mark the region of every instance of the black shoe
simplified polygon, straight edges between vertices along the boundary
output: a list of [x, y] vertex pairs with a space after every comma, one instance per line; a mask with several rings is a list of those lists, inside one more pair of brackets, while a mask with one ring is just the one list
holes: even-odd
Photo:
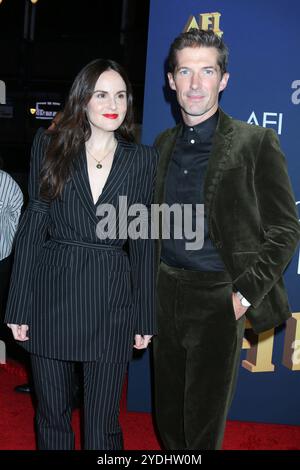
[[32, 391], [32, 390], [31, 386], [27, 383], [19, 385], [14, 388], [15, 392], [22, 393], [31, 393]]

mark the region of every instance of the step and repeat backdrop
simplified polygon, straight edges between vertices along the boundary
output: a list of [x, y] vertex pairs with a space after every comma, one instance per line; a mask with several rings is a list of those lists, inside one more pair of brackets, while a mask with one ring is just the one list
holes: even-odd
[[[300, 212], [300, 66], [299, 58], [300, 42], [299, 24], [300, 6], [299, 0], [244, 0], [240, 2], [233, 0], [151, 0], [148, 40], [147, 63], [143, 127], [143, 142], [152, 145], [157, 134], [166, 128], [173, 127], [180, 117], [171, 99], [166, 78], [166, 60], [171, 42], [179, 33], [192, 27], [212, 29], [223, 37], [230, 50], [229, 63], [230, 81], [221, 99], [221, 106], [230, 116], [252, 124], [275, 129], [280, 139], [282, 148], [285, 153], [298, 207]], [[229, 414], [229, 419], [292, 424], [300, 424], [299, 392], [300, 388], [300, 255], [299, 248], [285, 274], [285, 278], [293, 316], [285, 326], [256, 336], [248, 325], [244, 340], [237, 391]], [[128, 409], [134, 411], [150, 411], [152, 407], [151, 399], [152, 377], [151, 355], [147, 352], [131, 363], [129, 370], [128, 397]]]

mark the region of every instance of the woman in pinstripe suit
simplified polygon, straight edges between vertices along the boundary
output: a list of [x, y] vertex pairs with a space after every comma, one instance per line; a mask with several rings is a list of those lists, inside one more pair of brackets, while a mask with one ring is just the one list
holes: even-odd
[[[127, 196], [127, 206], [137, 203], [151, 206], [157, 159], [154, 149], [133, 143], [132, 130], [132, 97], [131, 86], [123, 69], [114, 61], [98, 59], [85, 66], [75, 79], [64, 111], [56, 130], [50, 134], [38, 132], [33, 143], [29, 186], [30, 202], [24, 214], [17, 234], [16, 251], [6, 317], [14, 336], [31, 354], [34, 383], [38, 401], [36, 420], [39, 449], [74, 449], [74, 437], [71, 426], [71, 404], [74, 361], [83, 362], [85, 442], [85, 449], [123, 449], [122, 435], [118, 421], [120, 396], [127, 364], [134, 348], [146, 348], [155, 329], [154, 320], [154, 242], [150, 239], [118, 237], [118, 217], [116, 238], [99, 239], [95, 231], [100, 220], [97, 214], [100, 206], [107, 203], [119, 213], [119, 196]], [[127, 252], [123, 249], [125, 242], [128, 246]]]

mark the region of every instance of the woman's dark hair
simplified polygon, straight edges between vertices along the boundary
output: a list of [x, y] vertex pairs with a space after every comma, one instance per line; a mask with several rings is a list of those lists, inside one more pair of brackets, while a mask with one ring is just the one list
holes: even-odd
[[49, 144], [47, 148], [46, 155], [41, 168], [40, 189], [40, 194], [43, 199], [48, 200], [54, 199], [61, 195], [63, 189], [66, 182], [69, 178], [78, 158], [78, 155], [84, 143], [88, 140], [91, 135], [91, 128], [86, 113], [86, 107], [93, 94], [97, 80], [102, 73], [109, 70], [113, 70], [119, 74], [125, 82], [127, 91], [127, 112], [124, 120], [121, 126], [117, 129], [116, 134], [128, 141], [134, 141], [133, 128], [133, 103], [132, 88], [126, 73], [122, 66], [114, 61], [106, 59], [96, 59], [85, 66], [77, 75], [72, 85], [67, 101], [56, 128], [49, 133]]
[[213, 47], [217, 49], [218, 53], [218, 64], [220, 68], [222, 77], [227, 70], [228, 58], [229, 52], [227, 47], [221, 38], [211, 30], [204, 30], [195, 28], [191, 28], [189, 31], [181, 33], [178, 37], [177, 36], [171, 45], [168, 58], [168, 67], [169, 71], [173, 76], [177, 66], [177, 51], [181, 50], [187, 47]]

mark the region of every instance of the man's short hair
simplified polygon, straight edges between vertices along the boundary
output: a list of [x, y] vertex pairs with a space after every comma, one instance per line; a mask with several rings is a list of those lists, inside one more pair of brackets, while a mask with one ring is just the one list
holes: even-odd
[[174, 74], [177, 66], [177, 51], [181, 50], [187, 47], [213, 47], [217, 49], [218, 53], [218, 64], [220, 68], [222, 77], [227, 70], [228, 58], [229, 53], [226, 45], [220, 37], [211, 30], [204, 30], [195, 28], [191, 28], [189, 31], [182, 33], [177, 37], [175, 39], [171, 45], [168, 58], [168, 62], [169, 72]]

